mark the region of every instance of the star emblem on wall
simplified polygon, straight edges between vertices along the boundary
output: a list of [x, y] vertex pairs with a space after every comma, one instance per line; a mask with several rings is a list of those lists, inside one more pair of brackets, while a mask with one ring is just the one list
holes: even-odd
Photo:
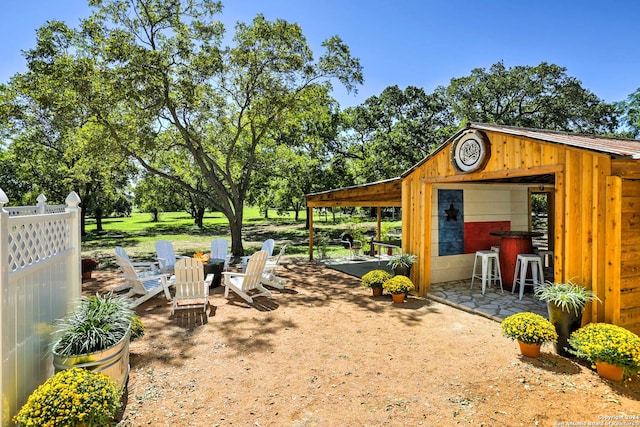
[[451, 203], [449, 208], [445, 210], [446, 215], [446, 221], [457, 221], [458, 213], [459, 215], [459, 210], [454, 207], [452, 203]]

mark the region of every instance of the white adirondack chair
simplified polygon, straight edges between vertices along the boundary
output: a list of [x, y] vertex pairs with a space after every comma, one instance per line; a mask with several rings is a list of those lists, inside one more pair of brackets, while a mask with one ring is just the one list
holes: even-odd
[[[262, 245], [261, 250], [266, 251], [267, 253], [268, 258], [271, 257], [274, 249], [275, 243], [274, 239], [268, 239], [264, 241]], [[247, 267], [248, 260], [250, 259], [250, 256], [245, 256], [241, 258], [242, 264], [242, 271], [245, 271]]]
[[170, 284], [167, 274], [138, 274], [129, 260], [116, 255], [116, 260], [122, 271], [123, 276], [130, 288], [129, 292], [125, 295], [133, 300], [133, 307], [135, 307], [164, 291], [166, 299], [170, 302], [171, 296], [169, 289]]
[[221, 259], [225, 260], [224, 270], [228, 270], [231, 255], [228, 251], [229, 243], [227, 239], [223, 238], [217, 238], [212, 241], [211, 246], [210, 255], [210, 259]]
[[276, 288], [281, 289], [285, 289], [285, 280], [276, 276], [275, 271], [280, 264], [282, 256], [284, 255], [287, 245], [285, 244], [281, 249], [278, 255], [274, 258], [268, 258], [265, 264], [265, 266], [261, 280], [263, 284]]
[[173, 274], [175, 264], [177, 259], [182, 258], [182, 256], [176, 256], [173, 245], [170, 241], [166, 240], [158, 240], [155, 245], [160, 272], [168, 274]]
[[[251, 304], [253, 303], [253, 298], [260, 296], [266, 296], [271, 297], [272, 295], [270, 291], [263, 287], [261, 281], [268, 255], [266, 251], [261, 250], [253, 254], [248, 261], [246, 272], [242, 273], [232, 272], [223, 272], [225, 287], [225, 298], [228, 298], [230, 289], [246, 301]], [[254, 294], [253, 291], [259, 291]]]
[[[159, 273], [159, 267], [157, 262], [135, 262], [131, 261], [129, 257], [124, 248], [120, 246], [116, 246], [115, 249], [116, 261], [120, 267], [120, 264], [118, 258], [124, 259], [130, 263], [133, 267], [137, 275], [153, 275]], [[125, 282], [124, 284], [115, 288], [114, 291], [119, 292], [130, 288], [129, 282]]]
[[172, 312], [172, 316], [176, 310], [198, 308], [202, 307], [205, 313], [208, 305], [209, 287], [214, 277], [214, 274], [208, 274], [205, 279], [204, 273], [204, 269], [201, 261], [189, 257], [185, 257], [176, 261], [174, 269], [175, 269], [175, 294], [173, 299]]

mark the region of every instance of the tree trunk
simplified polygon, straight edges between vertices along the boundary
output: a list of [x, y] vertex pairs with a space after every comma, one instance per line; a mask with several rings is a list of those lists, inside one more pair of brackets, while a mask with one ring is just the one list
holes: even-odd
[[196, 225], [199, 229], [203, 229], [203, 220], [206, 209], [204, 207], [200, 207], [195, 211], [194, 221]]
[[102, 221], [103, 215], [103, 211], [100, 207], [96, 207], [95, 211], [96, 227], [96, 231], [98, 232], [102, 232], [103, 230]]

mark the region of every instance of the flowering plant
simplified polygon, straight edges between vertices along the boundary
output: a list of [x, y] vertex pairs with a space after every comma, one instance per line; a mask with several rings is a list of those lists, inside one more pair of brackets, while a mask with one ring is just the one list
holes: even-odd
[[96, 269], [99, 263], [99, 262], [94, 259], [90, 258], [83, 258], [81, 261], [81, 269], [82, 273], [91, 272]]
[[401, 275], [396, 275], [383, 283], [383, 289], [392, 294], [400, 294], [404, 293], [411, 292], [414, 288], [413, 282], [408, 277]]
[[13, 420], [20, 426], [104, 426], [113, 424], [113, 419], [121, 404], [121, 391], [117, 384], [103, 373], [96, 371], [91, 371], [81, 368], [73, 368], [58, 372], [35, 390]]
[[568, 340], [570, 347], [568, 351], [577, 356], [588, 360], [592, 363], [599, 362], [605, 362], [623, 368], [626, 375], [632, 375], [640, 372], [640, 337], [625, 328], [616, 325], [604, 323], [591, 323], [574, 332]]
[[551, 322], [538, 314], [530, 312], [521, 312], [509, 316], [502, 321], [501, 326], [503, 333], [508, 337], [514, 340], [518, 340], [528, 344], [542, 344], [548, 342], [556, 343], [558, 337], [555, 328]]
[[372, 270], [362, 276], [361, 280], [362, 286], [370, 288], [382, 288], [384, 282], [391, 278], [391, 274], [384, 270]]

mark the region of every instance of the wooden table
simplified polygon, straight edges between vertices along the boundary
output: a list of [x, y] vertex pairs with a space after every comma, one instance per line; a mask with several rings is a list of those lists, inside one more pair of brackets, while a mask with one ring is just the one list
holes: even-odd
[[509, 286], [512, 290], [513, 286], [513, 279], [515, 270], [515, 266], [518, 254], [534, 254], [532, 239], [534, 237], [539, 237], [544, 234], [540, 232], [520, 231], [496, 231], [489, 234], [501, 237], [499, 257], [503, 284], [505, 288]]

